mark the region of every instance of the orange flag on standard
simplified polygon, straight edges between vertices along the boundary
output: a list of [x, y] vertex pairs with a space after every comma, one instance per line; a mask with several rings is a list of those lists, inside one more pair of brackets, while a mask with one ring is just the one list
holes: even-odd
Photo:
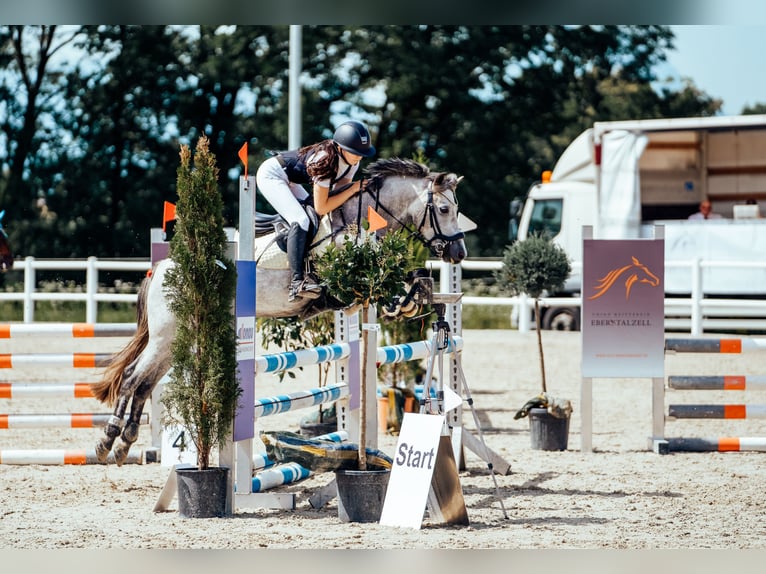
[[374, 210], [372, 206], [368, 206], [368, 212], [367, 217], [369, 224], [369, 230], [373, 232], [383, 228], [387, 226], [387, 221]]
[[165, 200], [163, 210], [163, 222], [162, 229], [164, 233], [166, 230], [166, 225], [168, 221], [176, 220], [176, 210], [175, 205]]
[[238, 156], [244, 165], [245, 170], [244, 171], [244, 177], [247, 178], [248, 172], [248, 144], [249, 143], [245, 142], [238, 152]]

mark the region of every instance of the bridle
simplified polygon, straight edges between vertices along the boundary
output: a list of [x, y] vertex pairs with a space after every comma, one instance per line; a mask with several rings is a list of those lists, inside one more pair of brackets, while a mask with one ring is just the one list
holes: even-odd
[[[427, 196], [423, 216], [415, 229], [407, 225], [380, 201], [380, 189], [371, 190], [369, 186], [365, 186], [362, 193], [358, 193], [357, 227], [361, 226], [363, 193], [368, 194], [374, 198], [374, 211], [382, 212], [408, 232], [410, 237], [415, 237], [425, 246], [431, 250], [436, 256], [441, 257], [447, 245], [464, 238], [464, 234], [461, 230], [451, 235], [444, 234], [439, 223], [434, 202], [434, 194], [438, 193], [446, 197], [454, 205], [458, 205], [454, 189], [448, 188], [452, 193], [452, 199], [446, 196], [446, 191], [440, 191], [434, 190], [434, 181], [430, 179], [428, 183]], [[435, 232], [431, 238], [426, 238], [423, 232], [427, 225]], [[337, 235], [340, 231], [333, 233]]]
[[[423, 244], [434, 252], [437, 256], [441, 257], [446, 246], [453, 242], [464, 238], [464, 234], [461, 230], [451, 235], [445, 235], [442, 231], [438, 219], [433, 199], [434, 194], [433, 181], [431, 180], [428, 187], [427, 194], [427, 201], [423, 217], [417, 229], [418, 233], [418, 237]], [[428, 240], [423, 236], [422, 231], [426, 223], [427, 219], [435, 234]], [[451, 189], [452, 193], [452, 199], [446, 196], [446, 191], [439, 192], [448, 199], [457, 209], [458, 204], [454, 189]]]

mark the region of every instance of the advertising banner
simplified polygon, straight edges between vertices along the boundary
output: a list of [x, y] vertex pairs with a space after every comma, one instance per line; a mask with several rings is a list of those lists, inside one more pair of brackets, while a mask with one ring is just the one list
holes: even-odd
[[592, 378], [651, 378], [664, 376], [664, 240], [605, 240], [585, 239], [583, 243], [582, 338], [582, 376]]

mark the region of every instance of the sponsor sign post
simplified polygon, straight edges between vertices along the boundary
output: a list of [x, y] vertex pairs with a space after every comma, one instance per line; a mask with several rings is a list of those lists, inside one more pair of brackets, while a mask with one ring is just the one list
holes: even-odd
[[663, 227], [655, 228], [655, 239], [607, 240], [592, 240], [592, 228], [585, 226], [583, 234], [583, 274], [581, 331], [582, 339], [582, 358], [581, 365], [583, 382], [581, 391], [582, 451], [592, 451], [592, 378], [652, 378], [656, 395], [657, 380], [661, 386], [664, 376], [664, 251]]

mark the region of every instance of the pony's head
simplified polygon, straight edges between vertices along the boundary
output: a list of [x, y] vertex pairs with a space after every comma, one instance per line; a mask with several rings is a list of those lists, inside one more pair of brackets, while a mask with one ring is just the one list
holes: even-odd
[[447, 262], [456, 264], [461, 262], [468, 255], [464, 240], [464, 233], [460, 228], [460, 222], [456, 187], [463, 178], [453, 173], [435, 173], [431, 179], [431, 183], [427, 191], [426, 209], [419, 230], [423, 237], [426, 244], [436, 256]]
[[2, 219], [5, 213], [3, 209], [0, 213], [0, 271], [4, 272], [10, 269], [12, 269], [14, 262], [13, 254], [8, 241], [8, 237], [2, 225]]

